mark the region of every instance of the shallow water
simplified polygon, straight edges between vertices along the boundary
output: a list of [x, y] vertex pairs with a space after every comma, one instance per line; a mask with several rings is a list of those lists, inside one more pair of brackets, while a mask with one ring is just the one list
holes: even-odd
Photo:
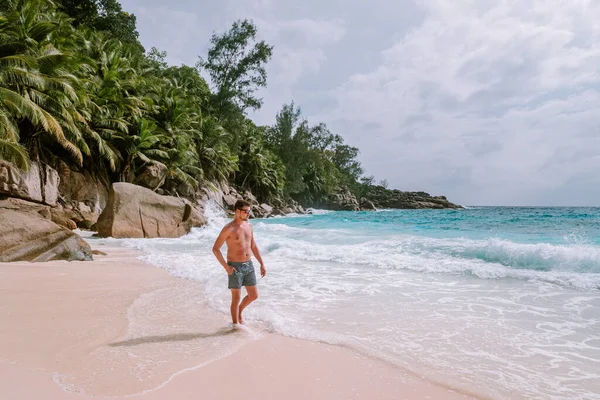
[[[372, 212], [320, 212], [314, 215], [258, 220], [253, 220], [256, 241], [267, 264], [268, 276], [259, 280], [260, 300], [247, 309], [246, 318], [256, 326], [290, 336], [343, 344], [430, 377], [443, 383], [452, 383], [500, 399], [600, 399], [600, 208], [535, 208], [481, 207], [462, 210], [403, 210]], [[227, 221], [223, 215], [209, 210], [209, 225], [179, 239], [123, 240], [118, 242], [147, 251], [147, 260], [177, 276], [195, 280], [208, 307], [227, 317], [229, 306], [226, 275], [211, 253], [211, 247], [220, 229]], [[186, 309], [195, 307], [188, 301], [182, 301], [181, 307]]]

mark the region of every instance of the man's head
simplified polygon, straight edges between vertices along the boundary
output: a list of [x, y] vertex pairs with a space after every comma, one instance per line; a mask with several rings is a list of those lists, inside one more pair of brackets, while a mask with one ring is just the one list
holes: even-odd
[[235, 217], [243, 220], [247, 220], [249, 218], [251, 209], [250, 204], [246, 201], [242, 200], [238, 200], [234, 205]]

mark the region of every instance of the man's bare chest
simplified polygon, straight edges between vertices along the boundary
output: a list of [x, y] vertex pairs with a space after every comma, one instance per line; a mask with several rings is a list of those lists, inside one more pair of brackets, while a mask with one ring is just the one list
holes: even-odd
[[229, 238], [228, 243], [230, 240], [232, 244], [240, 244], [240, 245], [249, 243], [251, 240], [251, 232], [249, 228], [244, 227], [233, 228], [230, 234], [228, 240]]

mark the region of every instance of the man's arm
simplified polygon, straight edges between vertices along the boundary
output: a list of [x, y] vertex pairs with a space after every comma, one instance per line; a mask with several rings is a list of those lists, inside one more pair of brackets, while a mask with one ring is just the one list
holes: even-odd
[[212, 251], [216, 258], [226, 271], [229, 276], [234, 272], [234, 268], [228, 265], [220, 250], [225, 242], [229, 235], [229, 231], [228, 226], [225, 226], [220, 233], [215, 242], [213, 246]]
[[260, 263], [260, 267], [261, 277], [264, 277], [266, 274], [266, 269], [258, 248], [254, 239], [253, 230], [252, 226], [251, 229], [251, 234], [252, 232], [251, 241], [251, 250], [254, 255], [259, 262]]

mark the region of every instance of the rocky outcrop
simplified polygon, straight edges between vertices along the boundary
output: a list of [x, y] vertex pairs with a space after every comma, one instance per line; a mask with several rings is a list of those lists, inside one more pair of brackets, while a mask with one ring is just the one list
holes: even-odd
[[223, 204], [223, 191], [220, 184], [215, 182], [208, 182], [208, 183], [200, 187], [196, 194], [197, 200], [200, 204], [212, 203], [217, 205], [222, 208]]
[[370, 211], [375, 210], [377, 209], [373, 203], [373, 202], [365, 198], [361, 198], [360, 203], [360, 209], [363, 210]]
[[229, 209], [233, 209], [235, 205], [235, 203], [239, 200], [243, 200], [243, 198], [234, 188], [226, 187], [228, 190], [223, 195], [223, 202], [225, 206]]
[[88, 243], [70, 230], [58, 225], [51, 221], [51, 212], [49, 207], [14, 199], [0, 201], [0, 247], [0, 262], [24, 261], [41, 262], [55, 260], [65, 260], [72, 261], [76, 260], [87, 261], [92, 261], [92, 251]]
[[57, 171], [45, 164], [41, 164], [36, 162], [31, 162], [29, 170], [26, 172], [18, 168], [11, 163], [0, 159], [0, 193], [5, 194], [9, 196], [46, 204], [53, 206], [57, 204], [59, 189], [59, 176]]
[[292, 199], [289, 199], [284, 209], [285, 211], [287, 208], [287, 213], [305, 214], [306, 212], [302, 206], [296, 201]]
[[70, 230], [77, 229], [77, 222], [71, 218], [77, 217], [73, 211], [69, 211], [65, 212], [62, 210], [55, 209], [51, 209], [51, 219], [53, 222]]
[[203, 207], [205, 204], [210, 203], [216, 205], [226, 211], [232, 211], [237, 200], [243, 199], [243, 196], [237, 192], [238, 191], [231, 187], [226, 183], [218, 182], [208, 182], [200, 188], [196, 194], [197, 203]]
[[424, 192], [406, 192], [398, 190], [391, 190], [387, 189], [382, 186], [370, 186], [358, 202], [356, 198], [347, 187], [342, 187], [335, 190], [334, 194], [330, 195], [329, 203], [315, 206], [333, 210], [345, 210], [356, 211], [361, 210], [365, 211], [381, 209], [433, 209], [456, 208], [462, 208], [462, 206], [454, 204], [448, 201], [445, 196], [432, 196]]
[[[313, 207], [341, 211], [352, 211], [386, 209], [422, 209], [463, 208], [450, 202], [443, 196], [432, 196], [424, 192], [407, 192], [386, 189], [382, 186], [371, 186], [363, 196], [358, 200], [348, 187], [339, 187], [329, 197], [328, 201], [318, 204], [313, 204]], [[271, 198], [265, 203], [261, 203], [248, 191], [240, 193], [226, 184], [217, 184], [213, 183], [201, 189], [198, 202], [203, 205], [206, 201], [211, 201], [226, 210], [231, 211], [236, 201], [240, 199], [245, 199], [252, 205], [252, 218], [263, 218], [279, 216], [290, 214], [305, 214], [306, 210], [298, 203], [292, 199]]]
[[361, 209], [356, 198], [350, 191], [347, 187], [341, 187], [336, 189], [334, 193], [330, 195], [329, 200], [329, 208], [334, 210], [357, 211]]
[[255, 196], [249, 190], [242, 193], [242, 196], [245, 201], [249, 202], [251, 206], [257, 206], [260, 204], [259, 203]]
[[211, 182], [203, 186], [196, 195], [197, 202], [201, 208], [208, 202], [216, 205], [226, 211], [231, 213], [235, 204], [238, 200], [245, 200], [250, 203], [252, 211], [251, 218], [265, 218], [273, 216], [278, 216], [292, 213], [305, 214], [306, 212], [302, 206], [292, 199], [272, 198], [261, 204], [251, 191], [239, 191], [225, 183], [219, 183]]
[[190, 219], [191, 227], [201, 227], [206, 225], [208, 221], [204, 214], [204, 212], [203, 208], [197, 205], [196, 206], [192, 206]]
[[137, 185], [150, 189], [154, 191], [162, 186], [165, 182], [167, 176], [168, 168], [163, 164], [159, 162], [154, 161], [147, 164], [144, 168], [141, 174], [136, 177], [134, 183]]
[[159, 195], [147, 188], [127, 183], [120, 182], [113, 184], [109, 194], [107, 206], [98, 219], [96, 226], [98, 234], [103, 237], [126, 238], [148, 238], [165, 237], [174, 238], [188, 234], [193, 225], [192, 213], [193, 207], [189, 202], [177, 197]]
[[258, 205], [253, 205], [252, 208], [252, 213], [255, 218], [266, 218], [272, 215], [273, 211], [273, 207], [265, 203]]
[[[258, 207], [259, 213], [255, 215], [258, 217], [283, 216], [289, 214], [306, 214], [305, 209], [296, 201], [290, 198], [283, 199], [279, 198], [272, 198], [266, 203], [262, 204]], [[261, 209], [263, 212], [263, 214], [260, 213]]]
[[192, 198], [195, 194], [195, 190], [197, 190], [191, 184], [187, 183], [180, 183], [177, 187], [176, 192], [173, 194], [180, 196], [188, 198]]
[[[107, 204], [108, 194], [108, 190], [102, 182], [92, 176], [87, 172], [77, 172], [70, 169], [62, 163], [59, 169], [60, 182], [59, 190], [62, 200], [66, 209], [76, 209], [82, 212], [87, 219], [95, 220]], [[97, 216], [85, 215], [88, 214], [94, 214]]]
[[447, 208], [454, 209], [464, 208], [463, 207], [449, 202], [445, 196], [432, 196], [425, 192], [406, 192], [398, 190], [393, 190], [387, 189], [382, 186], [371, 186], [365, 196], [366, 200], [372, 202], [376, 208], [407, 209], [443, 209]]

